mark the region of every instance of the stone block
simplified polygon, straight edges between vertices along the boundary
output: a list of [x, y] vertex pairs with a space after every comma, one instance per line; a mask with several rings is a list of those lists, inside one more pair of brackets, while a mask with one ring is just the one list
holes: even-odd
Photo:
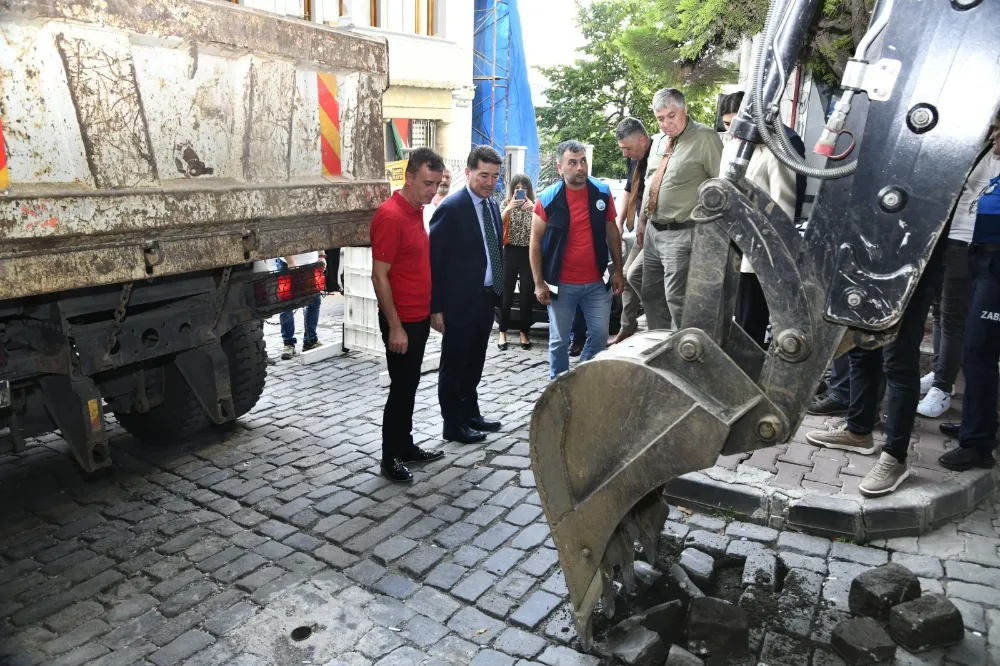
[[667, 650], [658, 633], [651, 631], [640, 625], [633, 628], [627, 633], [613, 641], [610, 646], [612, 654], [623, 663], [632, 666], [661, 666], [667, 654]]
[[725, 555], [730, 539], [728, 536], [701, 530], [689, 532], [684, 541], [685, 548], [694, 548], [715, 557], [720, 557]]
[[749, 651], [749, 630], [747, 618], [743, 609], [719, 599], [706, 597], [692, 599], [688, 615], [688, 649], [693, 653], [702, 655], [731, 654]]
[[689, 599], [697, 598], [705, 596], [701, 589], [694, 583], [683, 568], [677, 564], [672, 564], [669, 569], [669, 575], [678, 586], [682, 593], [686, 595]]
[[843, 657], [852, 666], [861, 666], [869, 664], [875, 664], [892, 658], [896, 651], [896, 647], [892, 640], [880, 624], [870, 617], [865, 617], [843, 621], [834, 628], [831, 637], [831, 645], [837, 653]]
[[684, 603], [680, 600], [674, 600], [644, 610], [638, 617], [641, 626], [658, 634], [665, 645], [669, 645], [681, 641], [682, 637], [684, 617]]
[[684, 569], [697, 586], [703, 587], [707, 587], [711, 582], [715, 564], [714, 559], [708, 554], [693, 548], [687, 548], [681, 554], [679, 561], [680, 566]]
[[734, 521], [727, 526], [726, 531], [726, 535], [737, 539], [746, 539], [771, 544], [777, 540], [779, 535], [778, 531], [772, 528], [740, 521]]
[[744, 565], [742, 582], [744, 586], [753, 585], [773, 591], [777, 580], [777, 559], [773, 553], [766, 551], [751, 552]]
[[943, 595], [929, 594], [915, 600], [900, 604], [891, 609], [889, 620], [889, 631], [892, 638], [910, 652], [917, 652], [933, 648], [943, 647], [961, 641], [965, 634], [963, 618], [958, 608]]
[[919, 580], [915, 574], [908, 569], [896, 563], [890, 563], [865, 572], [857, 576], [852, 583], [848, 599], [850, 611], [856, 615], [874, 618], [884, 622], [888, 620], [890, 609], [894, 606], [920, 597], [921, 593]]
[[684, 649], [677, 645], [671, 645], [667, 658], [664, 666], [704, 666], [702, 659]]

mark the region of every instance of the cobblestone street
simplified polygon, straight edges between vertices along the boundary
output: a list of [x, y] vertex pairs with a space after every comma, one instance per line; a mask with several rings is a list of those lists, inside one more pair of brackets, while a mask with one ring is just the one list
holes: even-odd
[[[114, 425], [112, 470], [98, 479], [84, 481], [58, 437], [48, 436], [18, 456], [0, 456], [0, 492], [6, 515], [0, 526], [0, 663], [5, 666], [292, 665], [594, 666], [613, 661], [579, 653], [561, 574], [530, 469], [528, 426], [534, 401], [547, 382], [546, 328], [536, 327], [533, 350], [498, 351], [492, 340], [480, 394], [485, 416], [503, 420], [503, 430], [480, 445], [443, 444], [434, 372], [423, 376], [414, 419], [416, 444], [445, 451], [445, 459], [414, 469], [415, 483], [395, 486], [378, 475], [381, 415], [387, 389], [379, 385], [380, 360], [354, 352], [310, 365], [284, 360], [271, 367], [264, 398], [237, 426], [167, 448], [144, 447]], [[752, 614], [751, 643], [768, 666], [833, 666], [844, 663], [829, 648], [829, 630], [847, 614], [847, 592], [854, 577], [872, 566], [896, 561], [919, 575], [923, 591], [945, 593], [962, 610], [966, 639], [952, 648], [912, 655], [898, 648], [896, 666], [1000, 664], [1000, 522], [992, 499], [977, 511], [921, 536], [880, 539], [864, 546], [740, 521], [732, 512], [702, 513], [675, 506], [660, 541], [672, 557], [691, 545], [719, 558], [746, 561], [767, 575], [748, 578], [752, 593], [775, 600], [769, 611]], [[780, 484], [848, 484], [847, 460], [827, 477], [814, 479], [804, 463], [823, 465], [795, 442], [770, 456], [756, 453], [747, 462], [770, 469]], [[320, 340], [340, 347], [339, 297], [326, 297]], [[282, 345], [276, 324], [266, 325], [269, 354], [277, 360]]]

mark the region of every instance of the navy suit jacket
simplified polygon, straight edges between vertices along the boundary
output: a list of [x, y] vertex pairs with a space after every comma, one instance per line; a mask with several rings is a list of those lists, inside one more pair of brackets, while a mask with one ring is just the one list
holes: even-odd
[[[467, 189], [463, 187], [440, 203], [433, 214], [430, 223], [430, 246], [432, 285], [431, 313], [443, 313], [446, 325], [452, 324], [461, 326], [473, 323], [473, 318], [482, 311], [477, 305], [481, 303], [487, 267], [487, 252], [474, 203]], [[502, 231], [499, 208], [494, 200], [488, 199], [498, 242], [502, 242]]]

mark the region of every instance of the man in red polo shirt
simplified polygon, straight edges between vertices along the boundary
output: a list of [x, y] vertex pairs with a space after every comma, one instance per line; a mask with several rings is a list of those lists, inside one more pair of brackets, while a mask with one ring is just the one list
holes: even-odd
[[378, 208], [370, 227], [373, 262], [372, 279], [379, 305], [379, 324], [386, 350], [390, 387], [383, 414], [381, 473], [394, 482], [409, 483], [413, 478], [405, 463], [421, 463], [442, 458], [441, 451], [425, 451], [415, 445], [412, 438], [412, 417], [424, 351], [430, 328], [431, 274], [428, 235], [423, 222], [423, 206], [431, 202], [442, 179], [445, 164], [440, 156], [428, 148], [419, 148], [409, 155], [404, 186]]

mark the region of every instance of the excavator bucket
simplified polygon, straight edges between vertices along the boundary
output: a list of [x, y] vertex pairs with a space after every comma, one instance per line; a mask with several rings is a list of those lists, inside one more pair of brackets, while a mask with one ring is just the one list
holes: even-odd
[[[613, 609], [612, 579], [616, 569], [621, 572], [626, 589], [632, 587], [632, 566], [636, 540], [648, 562], [654, 562], [659, 535], [669, 509], [661, 497], [661, 486], [674, 477], [714, 465], [733, 428], [749, 422], [774, 435], [781, 429], [776, 409], [741, 369], [703, 331], [692, 329], [673, 334], [661, 331], [638, 334], [550, 384], [536, 404], [531, 425], [531, 455], [537, 486], [566, 578], [578, 633], [585, 646], [591, 643], [590, 617], [602, 599], [605, 610]], [[704, 376], [722, 367], [728, 379], [723, 391], [710, 396], [702, 388], [717, 385]]]

